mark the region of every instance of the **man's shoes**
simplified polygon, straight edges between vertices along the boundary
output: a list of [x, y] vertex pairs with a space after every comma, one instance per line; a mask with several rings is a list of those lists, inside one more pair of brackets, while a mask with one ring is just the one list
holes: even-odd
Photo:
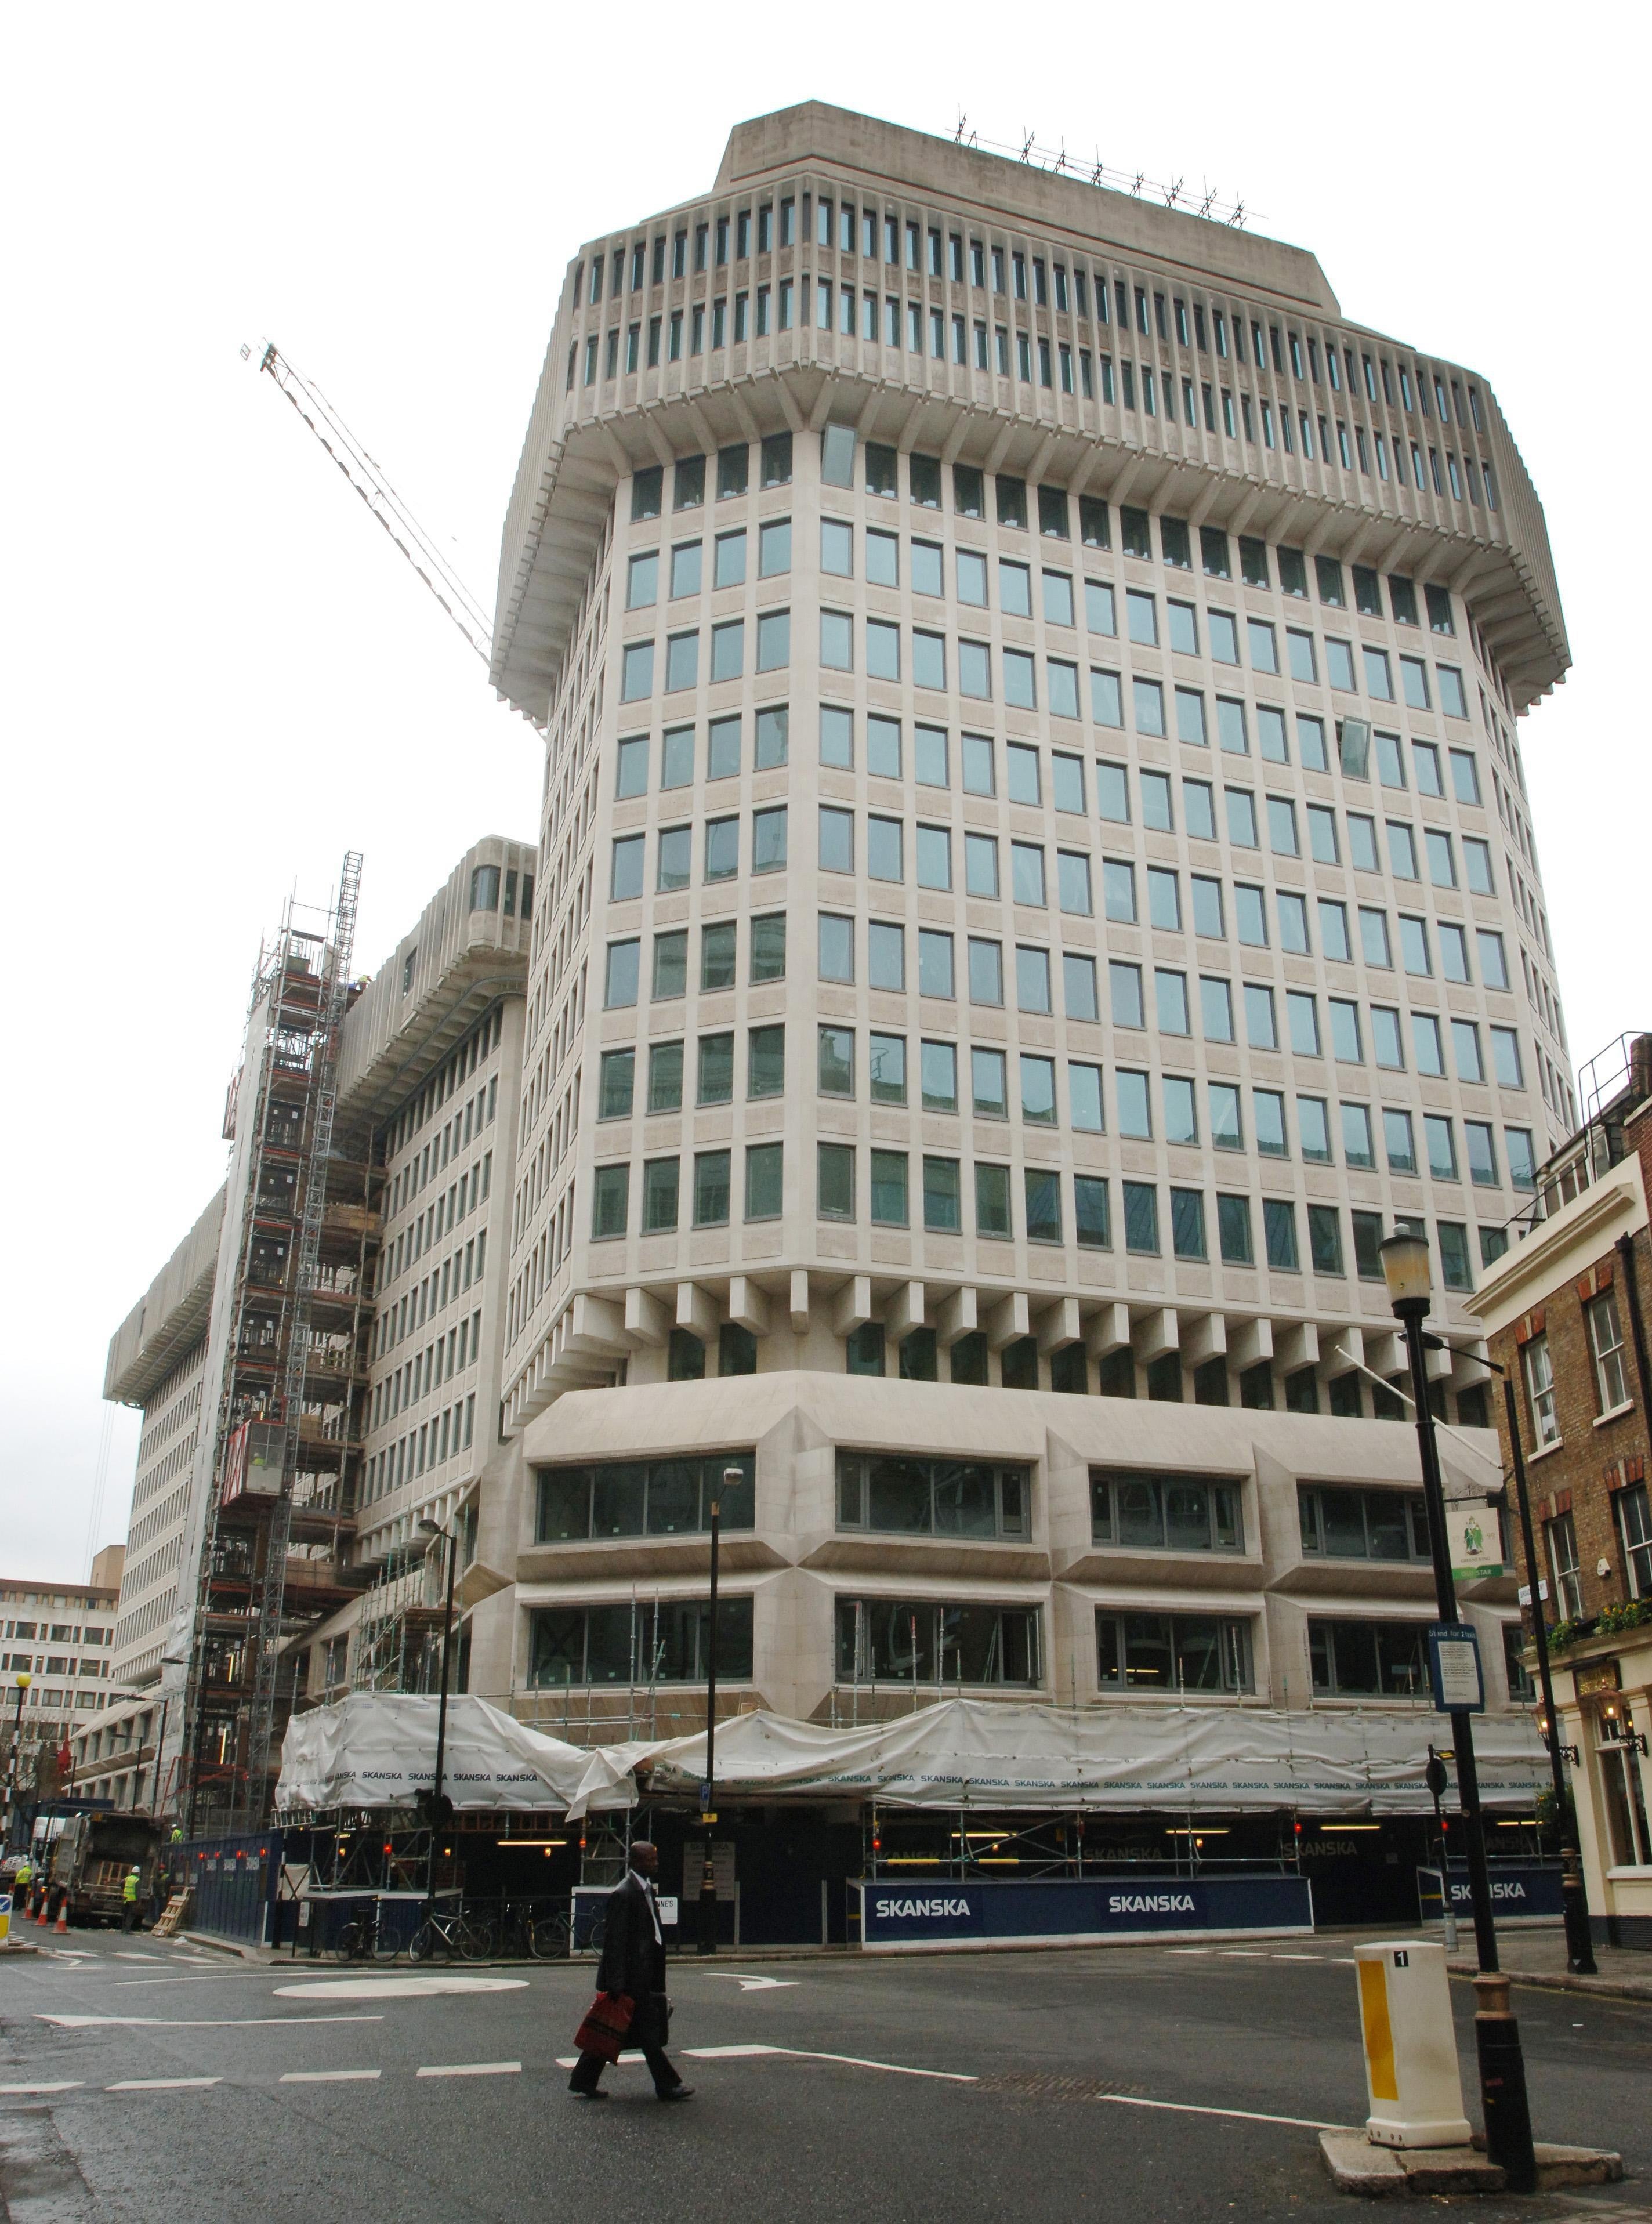
[[610, 2097], [608, 2092], [601, 2088], [589, 2088], [571, 2086], [569, 2089], [572, 2097], [583, 2101], [605, 2101]]
[[680, 2083], [675, 2087], [659, 2091], [656, 2096], [661, 2102], [675, 2102], [684, 2101], [693, 2096], [694, 2088]]

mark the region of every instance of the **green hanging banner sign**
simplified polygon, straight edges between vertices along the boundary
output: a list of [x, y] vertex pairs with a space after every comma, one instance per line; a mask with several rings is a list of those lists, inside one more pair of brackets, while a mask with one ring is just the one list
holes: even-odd
[[1453, 1576], [1460, 1581], [1505, 1576], [1513, 1571], [1504, 1561], [1499, 1524], [1495, 1509], [1479, 1498], [1447, 1503], [1446, 1510], [1447, 1536]]

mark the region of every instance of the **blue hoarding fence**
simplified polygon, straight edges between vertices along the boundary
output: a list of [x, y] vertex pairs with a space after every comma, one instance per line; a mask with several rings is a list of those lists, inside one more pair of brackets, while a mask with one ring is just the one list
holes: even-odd
[[[1556, 1921], [1562, 1916], [1561, 1872], [1559, 1864], [1495, 1865], [1490, 1870], [1492, 1915], [1499, 1925]], [[1438, 1867], [1420, 1867], [1416, 1873], [1422, 1921], [1428, 1924], [1442, 1920], [1441, 1875]], [[1460, 1919], [1472, 1919], [1472, 1896], [1468, 1869], [1453, 1865], [1449, 1871], [1452, 1911]]]
[[1106, 1877], [1080, 1880], [914, 1883], [859, 1880], [851, 1889], [859, 1900], [860, 1943], [871, 1951], [920, 1946], [962, 1946], [996, 1943], [1077, 1943], [1161, 1937], [1277, 1935], [1313, 1930], [1311, 1890], [1308, 1878], [1289, 1873], [1212, 1879]]
[[174, 1890], [188, 1887], [194, 1895], [185, 1925], [188, 1930], [242, 1943], [262, 1944], [274, 1937], [273, 1911], [280, 1875], [283, 1834], [275, 1831], [192, 1841], [161, 1848]]

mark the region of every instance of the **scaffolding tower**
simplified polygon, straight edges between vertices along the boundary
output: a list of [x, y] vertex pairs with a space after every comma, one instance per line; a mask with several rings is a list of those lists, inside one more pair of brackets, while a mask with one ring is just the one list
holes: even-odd
[[342, 1024], [351, 998], [350, 963], [363, 859], [347, 853], [336, 899], [317, 931], [297, 923], [307, 909], [289, 898], [275, 941], [262, 949], [252, 987], [249, 1037], [259, 1048], [244, 1064], [226, 1118], [226, 1132], [245, 1139], [239, 1188], [242, 1216], [218, 1414], [211, 1512], [200, 1565], [186, 1715], [189, 1829], [256, 1828], [268, 1808], [275, 1750], [292, 1691], [282, 1689], [282, 1642], [295, 1626], [330, 1612], [355, 1595], [364, 1577], [350, 1568], [374, 1270], [381, 1223], [375, 1166], [334, 1157], [337, 1064]]

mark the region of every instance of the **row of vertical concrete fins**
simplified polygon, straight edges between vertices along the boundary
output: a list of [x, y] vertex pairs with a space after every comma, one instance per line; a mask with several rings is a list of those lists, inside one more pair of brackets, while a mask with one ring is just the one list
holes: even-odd
[[[1174, 1354], [1190, 1369], [1220, 1360], [1237, 1373], [1267, 1365], [1283, 1378], [1307, 1369], [1326, 1378], [1361, 1368], [1390, 1377], [1404, 1363], [1397, 1332], [1359, 1325], [1111, 1300], [966, 1285], [956, 1286], [866, 1274], [814, 1273], [799, 1267], [780, 1276], [747, 1275], [575, 1292], [535, 1361], [509, 1386], [507, 1419], [514, 1428], [544, 1409], [560, 1391], [608, 1379], [615, 1363], [640, 1349], [664, 1346], [675, 1329], [686, 1330], [710, 1347], [725, 1322], [760, 1337], [785, 1326], [802, 1335], [818, 1317], [841, 1338], [868, 1322], [879, 1322], [895, 1344], [928, 1323], [943, 1349], [980, 1332], [995, 1353], [1031, 1336], [1041, 1355], [1079, 1345], [1093, 1362], [1127, 1350], [1144, 1367]], [[1429, 1354], [1430, 1379], [1449, 1381], [1461, 1351], [1479, 1380], [1478, 1338]]]
[[221, 1187], [109, 1343], [103, 1394], [107, 1400], [141, 1406], [205, 1332], [211, 1306], [216, 1263], [225, 1202], [225, 1189]]
[[[634, 467], [718, 440], [819, 423], [828, 384], [833, 419], [861, 422], [868, 408], [885, 413], [876, 437], [891, 437], [896, 414], [914, 427], [924, 409], [954, 420], [947, 452], [978, 464], [1003, 440], [1003, 466], [1059, 480], [1077, 471], [1100, 494], [1121, 474], [1132, 479], [1131, 499], [1151, 508], [1200, 496], [1200, 515], [1218, 524], [1243, 510], [1252, 531], [1283, 531], [1327, 553], [1376, 562], [1371, 535], [1388, 533], [1403, 569], [1451, 580], [1475, 608], [1521, 708], [1557, 683], [1570, 658], [1542, 509], [1488, 385], [1472, 373], [1489, 412], [1482, 439], [1496, 462], [1503, 502], [1495, 512], [1412, 494], [1400, 479], [1360, 496], [1327, 493], [1292, 461], [1236, 470], [1195, 448], [1149, 447], [1135, 430], [1107, 433], [1062, 420], [1056, 400], [1006, 405], [985, 373], [972, 381], [993, 395], [951, 393], [934, 364], [894, 381], [840, 361], [837, 342], [804, 325], [768, 343], [768, 363], [738, 372], [678, 365], [682, 384], [653, 398], [606, 405], [564, 388], [560, 367], [578, 309], [571, 269], [537, 393], [502, 535], [491, 679], [501, 697], [536, 718], [545, 716], [615, 484]], [[1306, 251], [812, 102], [737, 128], [713, 191], [812, 173], [887, 193], [899, 181], [967, 222], [1007, 224], [1087, 251], [1115, 250], [1171, 284], [1233, 285], [1266, 314], [1318, 318], [1403, 354], [1407, 347], [1344, 319], [1315, 258]]]

